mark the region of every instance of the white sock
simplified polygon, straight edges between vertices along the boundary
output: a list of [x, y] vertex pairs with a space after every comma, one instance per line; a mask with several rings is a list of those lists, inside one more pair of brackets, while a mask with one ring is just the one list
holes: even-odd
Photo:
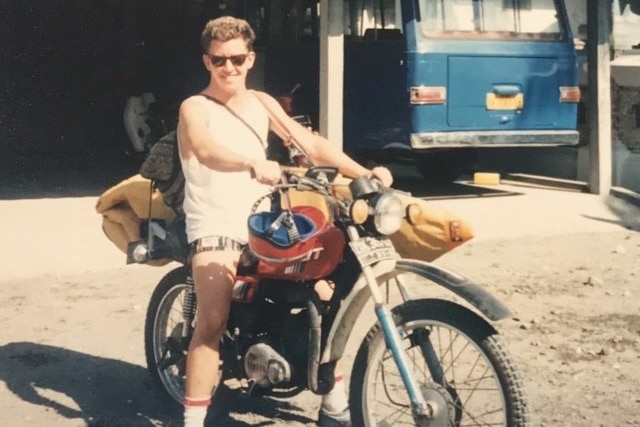
[[184, 408], [184, 427], [204, 427], [204, 423], [211, 400], [208, 396], [207, 398], [199, 398], [195, 399], [191, 398], [186, 398], [183, 400]]
[[347, 411], [349, 407], [345, 387], [345, 383], [342, 376], [336, 377], [333, 389], [328, 393], [322, 396], [321, 410], [328, 415], [339, 415]]

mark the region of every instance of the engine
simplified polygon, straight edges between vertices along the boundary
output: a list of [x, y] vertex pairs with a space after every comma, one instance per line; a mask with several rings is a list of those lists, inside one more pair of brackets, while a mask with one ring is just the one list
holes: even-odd
[[[286, 332], [284, 336], [274, 337], [273, 333], [263, 335], [263, 341], [250, 345], [244, 356], [244, 368], [246, 377], [254, 381], [258, 385], [265, 387], [299, 385], [306, 385], [307, 380], [308, 327], [309, 323], [306, 309], [294, 314], [290, 314], [285, 322], [285, 326], [281, 330]], [[275, 345], [279, 341], [283, 345]], [[276, 338], [270, 341], [268, 337]]]
[[251, 346], [247, 351], [244, 358], [244, 365], [246, 374], [248, 378], [254, 380], [256, 384], [264, 387], [273, 386], [280, 384], [289, 382], [291, 379], [291, 367], [286, 359], [269, 345], [265, 343], [259, 343]]

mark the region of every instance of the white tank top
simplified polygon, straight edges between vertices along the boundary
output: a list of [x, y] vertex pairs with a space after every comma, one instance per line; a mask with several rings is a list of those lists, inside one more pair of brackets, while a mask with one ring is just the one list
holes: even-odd
[[[220, 172], [202, 165], [193, 154], [188, 160], [180, 159], [185, 177], [185, 190], [184, 209], [186, 217], [186, 230], [189, 243], [206, 236], [216, 235], [229, 237], [246, 244], [248, 238], [247, 219], [255, 202], [262, 196], [269, 192], [269, 187], [258, 182], [250, 176], [250, 172]], [[260, 141], [249, 128], [223, 106], [211, 100], [207, 100], [209, 107], [209, 130], [225, 148], [245, 158], [257, 160], [266, 158], [266, 148], [268, 128], [268, 114], [258, 99], [254, 97], [249, 104], [250, 113], [242, 116], [260, 136]]]

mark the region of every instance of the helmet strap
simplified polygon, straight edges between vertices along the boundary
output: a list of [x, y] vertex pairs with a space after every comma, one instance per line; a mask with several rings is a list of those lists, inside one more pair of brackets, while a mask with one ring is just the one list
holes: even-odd
[[280, 191], [274, 199], [281, 201], [281, 211], [277, 218], [276, 218], [265, 233], [269, 236], [273, 235], [282, 225], [286, 228], [290, 244], [297, 242], [300, 238], [294, 218], [294, 215], [291, 209], [291, 203], [288, 191], [286, 189]]
[[290, 245], [296, 242], [300, 239], [292, 211], [288, 210], [283, 210], [270, 226], [266, 233], [269, 236], [273, 235], [281, 226], [284, 226], [287, 231], [288, 236]]

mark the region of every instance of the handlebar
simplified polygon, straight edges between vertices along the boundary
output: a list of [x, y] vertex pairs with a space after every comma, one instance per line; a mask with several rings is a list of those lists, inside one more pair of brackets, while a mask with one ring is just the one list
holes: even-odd
[[281, 190], [294, 188], [299, 191], [313, 191], [326, 192], [331, 183], [323, 183], [322, 181], [305, 176], [301, 176], [289, 171], [285, 171], [283, 174], [282, 183], [278, 184], [273, 188], [276, 190]]
[[[281, 190], [294, 188], [300, 191], [318, 191], [326, 194], [333, 185], [333, 183], [338, 173], [337, 169], [333, 167], [310, 167], [304, 175], [302, 175], [290, 170], [283, 171], [282, 176], [281, 183], [275, 186], [273, 190]], [[373, 177], [362, 176], [351, 181], [350, 188], [354, 182], [358, 182], [357, 187], [366, 187], [366, 192], [378, 192], [387, 190], [394, 191], [398, 190], [387, 189], [379, 178]]]

